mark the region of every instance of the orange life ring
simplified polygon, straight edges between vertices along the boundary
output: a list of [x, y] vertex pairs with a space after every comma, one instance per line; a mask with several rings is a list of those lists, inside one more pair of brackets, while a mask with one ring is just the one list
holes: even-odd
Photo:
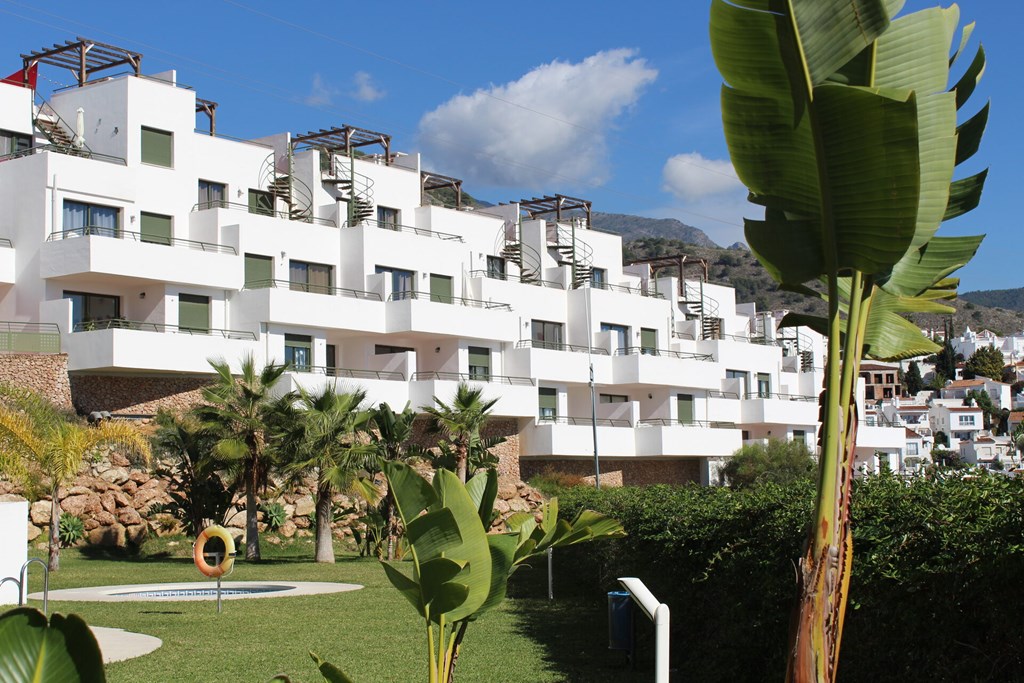
[[[225, 528], [216, 525], [205, 528], [198, 536], [194, 546], [193, 556], [196, 567], [205, 576], [215, 578], [223, 576], [231, 572], [236, 554], [234, 540], [230, 533]], [[213, 566], [206, 562], [203, 552], [206, 542], [211, 538], [218, 538], [223, 541], [225, 548], [225, 554], [223, 560], [217, 565]]]

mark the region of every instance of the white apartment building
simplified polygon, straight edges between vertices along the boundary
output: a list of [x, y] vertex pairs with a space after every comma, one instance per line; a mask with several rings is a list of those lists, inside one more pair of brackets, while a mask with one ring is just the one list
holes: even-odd
[[[235, 366], [244, 355], [293, 365], [281, 389], [364, 388], [370, 401], [418, 407], [451, 397], [459, 380], [485, 387], [525, 477], [548, 466], [587, 475], [593, 471], [594, 432], [604, 474], [610, 483], [717, 481], [716, 467], [745, 442], [770, 438], [803, 439], [813, 447], [824, 361], [822, 338], [807, 330], [776, 332], [777, 317], [734, 300], [734, 289], [709, 283], [700, 262], [678, 258], [623, 265], [620, 236], [590, 228], [590, 202], [554, 194], [476, 210], [461, 205], [461, 181], [423, 169], [419, 155], [394, 152], [387, 134], [346, 126], [239, 141], [215, 132], [216, 103], [200, 98], [171, 72], [142, 77], [135, 53], [87, 42], [26, 56], [25, 65], [64, 66], [81, 81], [44, 99], [20, 82], [0, 84], [0, 233], [0, 319], [22, 336], [60, 337], [79, 410], [145, 413], [188, 394], [210, 377], [209, 357], [223, 357]], [[135, 73], [89, 79], [114, 63], [130, 65]], [[596, 396], [596, 429], [591, 417], [591, 367]], [[891, 443], [903, 443], [903, 430], [892, 428]], [[448, 207], [430, 199], [443, 188]]]

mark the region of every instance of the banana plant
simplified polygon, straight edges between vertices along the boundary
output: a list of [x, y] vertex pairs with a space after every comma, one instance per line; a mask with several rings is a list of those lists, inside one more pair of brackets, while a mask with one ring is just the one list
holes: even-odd
[[[973, 92], [986, 64], [982, 48], [950, 88], [950, 69], [963, 52], [974, 26], [967, 26], [955, 51], [950, 48], [959, 20], [958, 7], [928, 9], [895, 19], [903, 0], [712, 0], [710, 26], [712, 52], [725, 82], [721, 95], [724, 130], [734, 168], [765, 217], [745, 220], [745, 235], [751, 249], [781, 287], [826, 299], [828, 317], [788, 316], [786, 324], [808, 324], [828, 336], [825, 384], [821, 399], [819, 487], [814, 516], [798, 571], [798, 605], [791, 628], [787, 681], [835, 681], [849, 585], [853, 542], [849, 512], [857, 427], [855, 392], [861, 358], [902, 359], [937, 350], [901, 313], [951, 311], [942, 301], [955, 297], [958, 281], [950, 275], [971, 260], [981, 237], [938, 237], [940, 223], [970, 211], [979, 203], [986, 172], [953, 180], [955, 168], [977, 152], [988, 115], [987, 105], [958, 126], [958, 113]], [[820, 295], [808, 286], [816, 281], [825, 285]]]
[[19, 607], [0, 615], [0, 680], [12, 683], [101, 683], [106, 680], [100, 648], [88, 626], [78, 615], [53, 614], [48, 621], [44, 614], [33, 608]]
[[497, 475], [493, 470], [482, 470], [463, 485], [456, 474], [441, 468], [429, 483], [407, 464], [387, 461], [383, 468], [407, 537], [410, 573], [386, 562], [381, 563], [390, 582], [408, 600], [422, 620], [427, 640], [428, 683], [448, 683], [454, 680], [455, 667], [468, 625], [504, 600], [510, 575], [523, 563], [553, 547], [624, 536], [622, 524], [593, 511], [583, 511], [571, 522], [558, 518], [557, 499], [552, 499], [535, 513], [521, 513], [508, 519], [506, 533], [487, 533], [498, 488]]

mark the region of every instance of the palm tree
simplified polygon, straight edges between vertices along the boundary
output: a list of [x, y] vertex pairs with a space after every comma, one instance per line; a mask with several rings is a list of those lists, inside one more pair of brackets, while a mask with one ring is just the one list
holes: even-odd
[[291, 453], [293, 459], [285, 469], [293, 479], [311, 471], [317, 474], [316, 507], [316, 539], [315, 562], [335, 563], [331, 529], [333, 492], [349, 487], [361, 465], [360, 456], [370, 451], [372, 447], [359, 441], [358, 437], [368, 426], [370, 411], [359, 409], [366, 397], [366, 392], [360, 389], [347, 393], [338, 393], [331, 387], [326, 387], [321, 392], [312, 394], [300, 390], [296, 418], [285, 428], [281, 450]]
[[117, 448], [125, 454], [150, 460], [149, 442], [134, 426], [122, 421], [103, 420], [91, 426], [74, 416], [64, 412], [34, 392], [4, 385], [0, 388], [0, 469], [28, 484], [36, 482], [50, 490], [51, 498], [48, 568], [52, 571], [59, 569], [60, 487], [74, 480], [87, 454], [102, 446]]
[[[372, 479], [377, 473], [382, 473], [384, 463], [403, 461], [412, 455], [418, 453], [418, 449], [410, 449], [408, 444], [413, 434], [413, 425], [417, 415], [408, 402], [401, 413], [397, 413], [384, 401], [371, 411], [371, 420], [374, 430], [370, 432], [371, 442], [375, 448], [374, 457], [366, 460], [365, 468]], [[395, 540], [398, 534], [394, 497], [389, 487], [387, 494], [381, 502], [381, 516], [385, 524], [386, 533], [387, 559], [393, 561], [395, 553]]]
[[260, 560], [256, 493], [265, 484], [275, 454], [271, 442], [274, 424], [278, 422], [294, 397], [289, 396], [273, 399], [272, 390], [287, 369], [286, 365], [268, 364], [258, 371], [252, 354], [241, 359], [239, 376], [232, 375], [229, 364], [224, 359], [207, 359], [217, 376], [215, 384], [202, 390], [207, 404], [198, 406], [193, 410], [205, 429], [215, 436], [214, 455], [235, 465], [241, 478], [245, 492], [246, 518], [246, 560]]
[[472, 388], [464, 382], [460, 382], [451, 403], [447, 404], [437, 397], [433, 397], [434, 405], [421, 409], [432, 418], [434, 429], [447, 437], [454, 448], [456, 456], [456, 472], [461, 482], [465, 483], [467, 479], [467, 465], [469, 452], [472, 445], [479, 442], [481, 429], [489, 418], [489, 412], [499, 399], [483, 400], [483, 388]]

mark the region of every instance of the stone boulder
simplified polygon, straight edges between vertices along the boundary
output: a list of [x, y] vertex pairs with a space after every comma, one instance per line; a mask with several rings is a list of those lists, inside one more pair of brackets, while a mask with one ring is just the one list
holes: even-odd
[[33, 541], [37, 538], [43, 534], [42, 530], [38, 527], [32, 524], [28, 524], [27, 533], [27, 539], [29, 542]]
[[108, 526], [102, 526], [90, 531], [87, 535], [89, 545], [96, 545], [108, 547], [117, 547], [122, 548], [126, 546], [127, 537], [125, 527], [118, 523]]
[[148, 535], [148, 525], [143, 523], [142, 523], [126, 527], [125, 532], [126, 541], [132, 545], [138, 546], [142, 544]]
[[133, 508], [122, 508], [117, 515], [117, 521], [127, 526], [143, 524], [143, 519], [137, 510]]
[[103, 472], [99, 476], [99, 478], [109, 483], [121, 485], [129, 481], [129, 474], [128, 470], [122, 467], [112, 467], [112, 468]]
[[48, 500], [40, 500], [31, 504], [30, 509], [30, 517], [34, 525], [47, 525], [50, 523], [52, 502]]
[[295, 507], [294, 516], [309, 516], [315, 513], [315, 504], [312, 495], [305, 495], [295, 500], [294, 505]]
[[61, 509], [65, 512], [80, 517], [97, 514], [102, 508], [99, 495], [92, 493], [87, 494], [71, 495], [61, 501]]
[[280, 535], [286, 538], [292, 538], [296, 534], [297, 528], [296, 524], [293, 521], [289, 520], [283, 523], [278, 531], [279, 531]]

